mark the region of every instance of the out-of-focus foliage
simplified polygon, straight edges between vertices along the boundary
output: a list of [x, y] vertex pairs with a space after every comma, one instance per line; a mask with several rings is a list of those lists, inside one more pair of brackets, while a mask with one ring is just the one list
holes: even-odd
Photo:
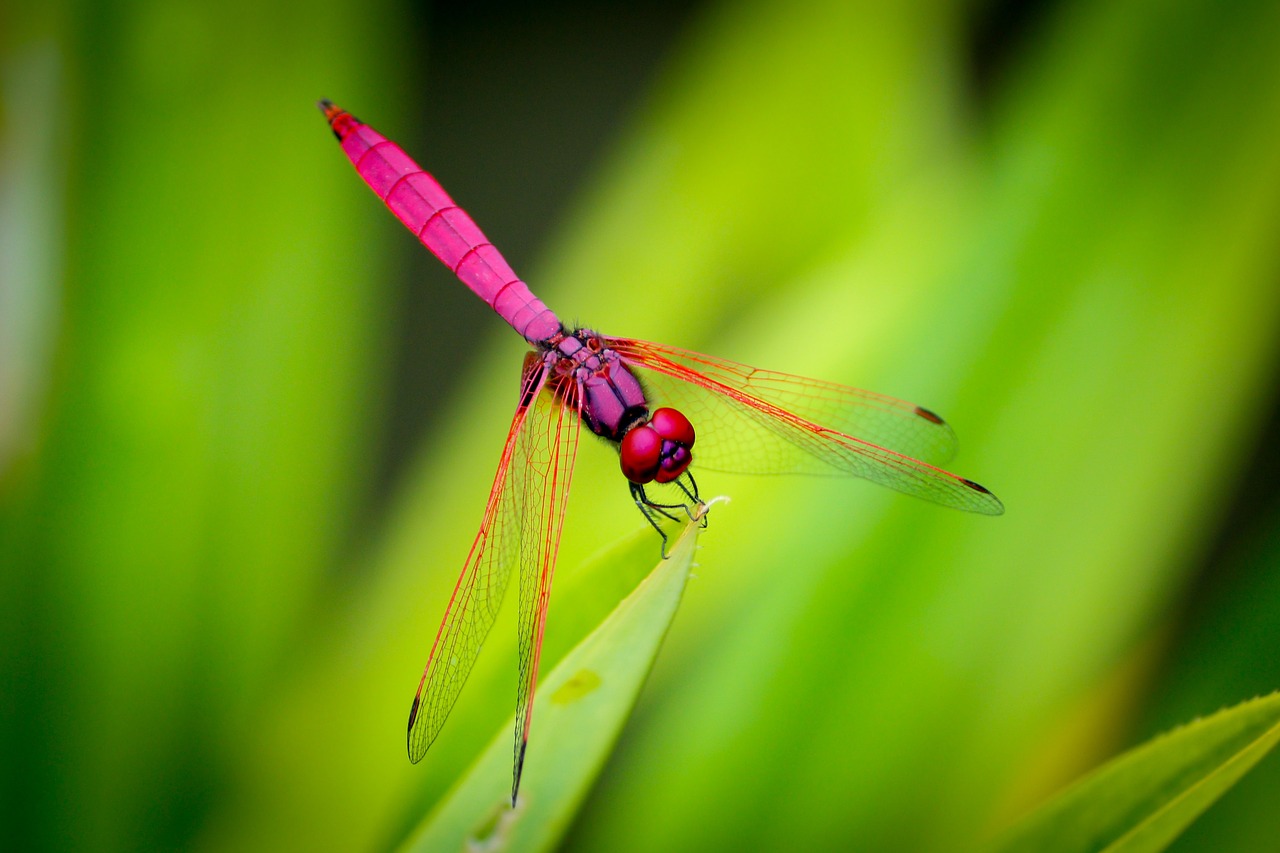
[[[326, 95], [407, 146], [503, 246], [505, 223], [537, 219], [536, 175], [577, 174], [584, 185], [537, 263], [517, 267], [567, 320], [914, 399], [947, 415], [963, 443], [954, 469], [991, 487], [1009, 508], [1003, 519], [966, 517], [861, 484], [824, 479], [699, 476], [706, 494], [732, 494], [702, 537], [698, 569], [634, 714], [563, 842], [571, 849], [957, 849], [996, 837], [1073, 779], [1155, 732], [1280, 686], [1270, 640], [1279, 621], [1274, 477], [1249, 475], [1275, 456], [1264, 428], [1275, 395], [1280, 270], [1280, 6], [1264, 1], [1131, 0], [1044, 4], [715, 2], [689, 15], [650, 82], [622, 109], [583, 99], [565, 107], [563, 73], [594, 91], [616, 85], [642, 26], [617, 13], [590, 47], [556, 50], [591, 7], [555, 7], [559, 29], [512, 7], [485, 21], [335, 0], [298, 10], [232, 1], [219, 4], [18, 4], [0, 26], [0, 738], [6, 847], [80, 849], [157, 847], [355, 849], [400, 844], [480, 754], [513, 707], [511, 632], [500, 623], [440, 739], [417, 768], [402, 753], [407, 704], [481, 511], [516, 392], [520, 342], [455, 283], [363, 189], [310, 104]], [[588, 559], [641, 529], [608, 447], [582, 448], [547, 628], [548, 661], [562, 656], [633, 588], [648, 564]], [[1277, 834], [1273, 758], [1188, 831], [1182, 849], [1237, 849]], [[493, 173], [501, 202], [459, 186], [414, 134], [448, 109], [458, 138], [504, 139], [468, 168]], [[435, 395], [419, 447], [384, 449], [407, 352], [453, 381]], [[392, 258], [411, 258], [424, 309], [449, 345], [402, 346]], [[570, 138], [610, 137], [587, 179]], [[478, 46], [528, 64], [465, 64]], [[537, 99], [508, 109], [519, 86]]]
[[1194, 722], [1120, 758], [1052, 800], [994, 848], [1004, 853], [1080, 853], [1103, 850], [1113, 853], [1138, 853], [1163, 850], [1274, 747], [1280, 739], [1280, 694], [1273, 694]]

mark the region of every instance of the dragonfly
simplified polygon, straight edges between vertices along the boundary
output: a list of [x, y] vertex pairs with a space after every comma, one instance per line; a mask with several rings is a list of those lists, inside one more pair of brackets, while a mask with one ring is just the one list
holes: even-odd
[[987, 515], [1001, 515], [1003, 504], [984, 486], [941, 469], [957, 448], [954, 432], [941, 417], [928, 408], [869, 391], [758, 368], [680, 348], [568, 326], [530, 290], [462, 208], [396, 144], [328, 100], [317, 103], [357, 173], [421, 243], [528, 342], [517, 403], [482, 519], [434, 640], [409, 713], [407, 743], [410, 762], [419, 763], [440, 732], [469, 675], [495, 619], [511, 575], [519, 565], [518, 668], [511, 803], [515, 807], [528, 744], [541, 647], [567, 500], [582, 427], [615, 447], [633, 501], [667, 546], [662, 521], [685, 515], [704, 524], [706, 507], [690, 469], [704, 469], [760, 474], [797, 473], [852, 475], [951, 508]]

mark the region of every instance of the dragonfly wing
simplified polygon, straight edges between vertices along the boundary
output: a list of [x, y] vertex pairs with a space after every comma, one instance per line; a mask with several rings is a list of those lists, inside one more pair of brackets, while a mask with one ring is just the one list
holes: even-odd
[[944, 465], [956, 454], [957, 442], [954, 431], [942, 418], [929, 409], [900, 399], [853, 387], [759, 368], [688, 350], [639, 340], [610, 338], [606, 341], [627, 359], [658, 371], [676, 375], [675, 371], [692, 371], [709, 381], [795, 414], [806, 420], [933, 465]]
[[[636, 368], [655, 402], [683, 410], [699, 433], [694, 452], [695, 465], [706, 469], [759, 474], [797, 473], [850, 474], [949, 507], [990, 515], [1003, 513], [1001, 501], [980, 485], [930, 464], [951, 455], [955, 446], [954, 434], [941, 418], [923, 407], [856, 389], [755, 368], [685, 350], [628, 339], [606, 339], [628, 365]], [[856, 436], [840, 427], [859, 431]]]
[[531, 432], [540, 429], [533, 414], [547, 380], [540, 361], [527, 359], [522, 377], [520, 401], [507, 436], [479, 532], [474, 541], [452, 595], [411, 706], [408, 724], [408, 752], [411, 763], [419, 762], [437, 736], [456, 701], [496, 617], [513, 568], [525, 548], [522, 539], [528, 484], [519, 458]]
[[521, 514], [519, 615], [518, 632], [519, 668], [517, 692], [512, 803], [514, 807], [528, 740], [539, 661], [550, 593], [581, 425], [581, 396], [575, 383], [566, 382], [539, 396], [521, 434], [516, 452], [517, 476], [523, 481], [520, 490], [527, 510]]

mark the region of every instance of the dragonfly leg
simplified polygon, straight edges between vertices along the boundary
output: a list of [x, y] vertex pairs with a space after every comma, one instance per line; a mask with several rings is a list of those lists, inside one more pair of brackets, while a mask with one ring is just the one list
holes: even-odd
[[[700, 517], [695, 516], [695, 509], [704, 507], [700, 499], [698, 486], [691, 473], [686, 470], [681, 476], [674, 481], [689, 499], [690, 503], [684, 504], [683, 507], [690, 520], [698, 520], [701, 527], [706, 528], [708, 516], [706, 512], [701, 512]], [[688, 479], [688, 486], [683, 480]]]
[[660, 514], [667, 519], [678, 522], [680, 518], [669, 511], [676, 510], [682, 510], [691, 521], [694, 517], [690, 505], [682, 503], [674, 504], [663, 504], [655, 502], [649, 499], [642, 486], [632, 484], [632, 494], [638, 504], [646, 514], [651, 512]]
[[697, 521], [704, 529], [708, 523], [707, 513], [698, 511], [705, 506], [700, 499], [697, 483], [687, 471], [673, 481], [689, 500], [683, 503], [668, 504], [658, 503], [650, 499], [641, 484], [629, 483], [632, 497], [645, 518], [662, 538], [662, 553], [663, 559], [667, 558], [668, 537], [657, 520], [659, 516], [668, 520], [679, 522], [680, 518], [674, 511], [682, 511], [689, 521]]
[[662, 529], [655, 516], [659, 514], [668, 519], [674, 521], [679, 520], [666, 511], [666, 507], [651, 502], [646, 495], [642, 486], [635, 483], [630, 483], [630, 489], [633, 499], [645, 518], [660, 536], [662, 540], [661, 549], [661, 555], [664, 560], [668, 558], [667, 548], [668, 542], [668, 536]]

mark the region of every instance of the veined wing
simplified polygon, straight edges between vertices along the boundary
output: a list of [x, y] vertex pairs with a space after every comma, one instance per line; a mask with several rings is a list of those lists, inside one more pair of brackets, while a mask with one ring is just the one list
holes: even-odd
[[939, 415], [924, 407], [893, 397], [845, 385], [759, 368], [696, 352], [662, 344], [629, 339], [607, 338], [607, 343], [625, 357], [655, 369], [655, 364], [667, 363], [694, 372], [707, 379], [799, 416], [803, 419], [933, 465], [944, 465], [956, 454], [957, 442], [954, 431]]
[[526, 510], [521, 516], [518, 645], [519, 666], [516, 708], [512, 805], [515, 805], [527, 746], [548, 604], [581, 426], [581, 397], [577, 384], [563, 380], [558, 386], [548, 385], [547, 391], [533, 401], [534, 410], [522, 432], [517, 453], [517, 476], [521, 478]]
[[606, 344], [616, 350], [627, 364], [636, 368], [656, 404], [670, 405], [685, 412], [698, 430], [693, 465], [704, 469], [761, 474], [796, 473], [849, 474], [953, 508], [990, 515], [1003, 513], [1001, 502], [981, 485], [930, 464], [948, 457], [955, 447], [954, 433], [935, 413], [909, 403], [848, 387], [755, 368], [677, 348], [630, 339], [606, 338]]
[[545, 424], [538, 424], [536, 405], [547, 380], [540, 360], [525, 359], [519, 404], [509, 430], [479, 532], [474, 541], [449, 602], [410, 710], [407, 739], [409, 759], [417, 764], [434, 741], [457, 700], [496, 617], [513, 568], [524, 557], [524, 536], [529, 504], [529, 482], [522, 469], [522, 454], [528, 454], [531, 436], [545, 433]]

